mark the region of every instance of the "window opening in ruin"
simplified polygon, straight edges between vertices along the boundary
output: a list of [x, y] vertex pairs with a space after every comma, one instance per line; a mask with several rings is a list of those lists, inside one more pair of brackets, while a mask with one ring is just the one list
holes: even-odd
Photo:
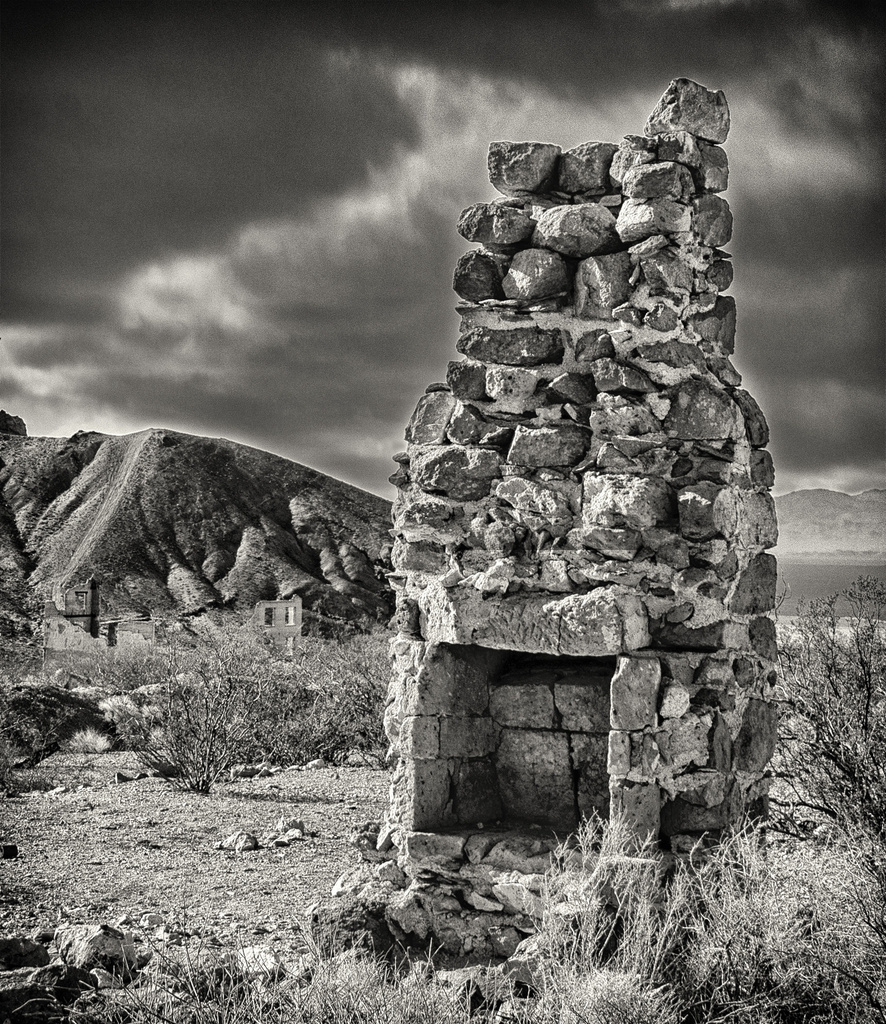
[[87, 593], [83, 591], [76, 591], [75, 594], [76, 603], [79, 610], [86, 610], [86, 603]]
[[274, 607], [270, 607], [264, 609], [264, 624], [267, 626], [274, 626]]
[[285, 625], [290, 626], [295, 625], [296, 620], [296, 616], [295, 614], [296, 610], [294, 606], [289, 606], [285, 608]]

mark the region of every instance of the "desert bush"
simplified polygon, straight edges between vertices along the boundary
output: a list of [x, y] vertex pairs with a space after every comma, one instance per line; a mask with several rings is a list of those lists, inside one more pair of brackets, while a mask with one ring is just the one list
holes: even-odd
[[886, 611], [886, 585], [874, 577], [860, 577], [845, 594], [851, 614], [842, 620], [836, 614], [838, 594], [803, 607], [794, 625], [781, 632], [781, 685], [785, 711], [781, 722], [781, 741], [774, 763], [777, 781], [772, 798], [774, 827], [797, 837], [815, 837], [825, 832], [835, 836], [861, 865], [852, 894], [856, 912], [886, 957], [886, 623], [880, 618]]
[[216, 636], [206, 635], [196, 651], [171, 650], [167, 664], [168, 677], [159, 695], [160, 721], [139, 751], [139, 756], [146, 766], [166, 774], [176, 787], [207, 794], [216, 781], [236, 763], [248, 757], [255, 722], [263, 718], [270, 706], [272, 662], [258, 645], [245, 642], [239, 637]]
[[113, 739], [105, 732], [90, 727], [78, 731], [72, 735], [65, 745], [68, 752], [80, 754], [99, 754], [109, 752], [113, 745]]
[[782, 631], [780, 650], [782, 694], [785, 710], [781, 724], [781, 743], [775, 764], [780, 784], [772, 801], [777, 827], [795, 836], [811, 835], [819, 825], [830, 823], [857, 839], [861, 835], [886, 858], [886, 623], [880, 619], [886, 612], [886, 584], [873, 577], [860, 577], [845, 594], [852, 613], [842, 622], [835, 613], [839, 594], [802, 608], [794, 626]]
[[388, 636], [380, 631], [372, 634], [358, 635], [338, 639], [302, 638], [292, 659], [271, 680], [266, 708], [257, 708], [251, 735], [254, 747], [264, 758], [279, 763], [297, 763], [320, 757], [338, 764], [354, 749], [381, 758], [386, 744], [383, 728], [383, 711], [389, 673]]
[[[99, 702], [99, 707], [106, 721], [113, 726], [118, 742], [127, 749], [137, 751], [149, 741], [155, 728], [159, 726], [163, 713], [156, 702], [157, 696], [156, 692], [148, 694], [131, 691], [129, 693], [107, 696]], [[166, 689], [161, 686], [159, 692], [163, 693]]]
[[135, 689], [164, 682], [168, 674], [168, 648], [145, 643], [137, 646], [120, 646], [112, 648], [101, 646], [91, 650], [79, 651], [74, 655], [69, 654], [63, 659], [64, 671], [69, 679], [96, 689], [103, 694], [125, 693]]

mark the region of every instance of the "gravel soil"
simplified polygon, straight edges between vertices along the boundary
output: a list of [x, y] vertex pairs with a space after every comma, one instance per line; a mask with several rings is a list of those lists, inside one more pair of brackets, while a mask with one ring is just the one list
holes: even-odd
[[[382, 769], [360, 768], [288, 769], [272, 777], [218, 784], [210, 795], [183, 794], [158, 777], [115, 784], [114, 773], [136, 774], [140, 767], [131, 753], [109, 753], [97, 755], [56, 754], [39, 765], [30, 781], [47, 786], [66, 786], [66, 792], [29, 791], [0, 801], [0, 841], [19, 845], [18, 859], [0, 861], [0, 933], [24, 934], [53, 929], [62, 921], [112, 923], [127, 916], [137, 923], [145, 912], [158, 912], [182, 941], [223, 946], [269, 944], [284, 954], [299, 947], [298, 930], [311, 904], [328, 895], [337, 876], [360, 860], [348, 838], [361, 823], [380, 820], [387, 800], [388, 774]], [[300, 818], [313, 836], [282, 849], [266, 848], [244, 853], [215, 849], [215, 844], [237, 831], [248, 831], [259, 837], [273, 833], [279, 817]]]

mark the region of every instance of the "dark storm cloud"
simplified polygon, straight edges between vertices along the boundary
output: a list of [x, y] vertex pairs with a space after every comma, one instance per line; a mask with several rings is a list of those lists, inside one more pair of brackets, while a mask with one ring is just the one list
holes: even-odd
[[367, 69], [330, 64], [322, 47], [300, 30], [297, 16], [283, 7], [245, 4], [87, 4], [69, 3], [9, 4], [4, 21], [3, 175], [5, 310], [9, 319], [66, 315], [83, 319], [101, 310], [101, 284], [139, 261], [166, 253], [218, 244], [241, 222], [305, 210], [317, 199], [363, 179], [371, 165], [387, 161], [392, 146], [414, 141], [414, 123], [385, 82]]
[[[796, 2], [544, 2], [451, 1], [434, 3], [33, 4], [14, 8], [4, 31], [4, 306], [10, 321], [53, 327], [15, 344], [15, 363], [34, 375], [30, 388], [0, 383], [0, 398], [124, 414], [130, 421], [233, 436], [382, 491], [410, 409], [428, 381], [440, 379], [455, 351], [450, 270], [462, 246], [453, 226], [462, 205], [483, 199], [482, 152], [462, 152], [429, 185], [409, 192], [408, 159], [428, 148], [428, 132], [449, 130], [405, 100], [390, 70], [412, 60], [460, 82], [491, 80], [508, 112], [512, 98], [548, 96], [540, 111], [571, 103], [588, 113], [632, 110], [623, 131], [636, 131], [670, 77], [684, 74], [726, 91], [733, 109], [731, 202], [736, 214], [737, 363], [770, 419], [781, 491], [805, 479], [877, 480], [882, 453], [883, 317], [883, 21], [879, 6]], [[364, 211], [390, 187], [394, 198], [376, 214]], [[531, 125], [538, 138], [556, 134], [542, 118]], [[510, 122], [490, 104], [489, 113], [508, 135]], [[277, 232], [242, 232], [261, 222], [279, 225]], [[479, 125], [480, 151], [494, 129]]]

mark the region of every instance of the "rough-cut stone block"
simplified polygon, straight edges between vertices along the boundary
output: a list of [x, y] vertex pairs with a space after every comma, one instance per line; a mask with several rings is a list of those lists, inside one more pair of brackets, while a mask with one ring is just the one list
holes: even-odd
[[736, 323], [736, 310], [734, 297], [728, 296], [718, 296], [712, 311], [694, 316], [691, 320], [691, 324], [701, 337], [703, 349], [716, 354], [733, 354]]
[[765, 447], [769, 441], [769, 429], [765, 418], [756, 400], [746, 391], [742, 389], [735, 389], [733, 396], [738, 405], [744, 418], [747, 438], [750, 444], [756, 448]]
[[452, 394], [457, 398], [463, 400], [483, 400], [486, 396], [485, 388], [486, 372], [485, 364], [472, 359], [465, 359], [460, 361], [451, 361], [448, 365], [446, 378]]
[[623, 193], [630, 199], [678, 199], [690, 197], [694, 191], [692, 179], [686, 167], [678, 163], [666, 161], [654, 163], [636, 165], [626, 173], [623, 184]]
[[601, 587], [589, 594], [563, 597], [519, 593], [511, 594], [495, 602], [484, 600], [475, 588], [429, 586], [415, 595], [422, 615], [423, 634], [430, 640], [447, 644], [477, 644], [494, 649], [595, 657], [645, 647], [649, 641], [648, 617], [642, 600], [615, 587]]
[[515, 413], [531, 409], [534, 405], [532, 398], [538, 384], [538, 378], [532, 371], [522, 367], [508, 366], [489, 366], [486, 373], [486, 391], [490, 398], [497, 403], [499, 408]]
[[655, 253], [641, 258], [640, 263], [646, 280], [653, 292], [672, 291], [690, 291], [693, 286], [693, 273], [691, 267], [682, 259], [672, 253], [660, 250]]
[[457, 226], [458, 233], [467, 240], [489, 245], [508, 246], [518, 244], [531, 236], [535, 226], [534, 222], [523, 210], [507, 206], [501, 203], [480, 203], [465, 209], [460, 216]]
[[662, 691], [659, 715], [664, 719], [680, 718], [688, 711], [690, 704], [690, 693], [684, 686], [678, 683], [669, 683]]
[[717, 259], [712, 262], [705, 275], [708, 283], [719, 292], [726, 291], [732, 285], [734, 277], [734, 269], [730, 260], [726, 259]]
[[623, 242], [630, 243], [637, 242], [654, 235], [671, 234], [691, 230], [692, 219], [690, 208], [670, 199], [659, 199], [649, 200], [629, 199], [622, 205], [616, 224], [616, 229]]
[[678, 509], [681, 533], [683, 537], [695, 541], [702, 541], [711, 539], [717, 535], [721, 525], [715, 517], [715, 501], [723, 488], [707, 480], [680, 490], [678, 497]]
[[718, 146], [702, 142], [698, 146], [700, 159], [695, 172], [696, 183], [700, 189], [713, 193], [718, 193], [726, 190], [728, 186], [728, 159], [725, 151]]
[[650, 836], [657, 837], [660, 828], [661, 792], [656, 784], [633, 783], [613, 779], [610, 783], [610, 815], [619, 817], [624, 820], [629, 829], [639, 842]]
[[774, 486], [774, 467], [771, 455], [767, 450], [756, 450], [751, 453], [751, 481], [755, 486], [767, 488]]
[[645, 373], [633, 367], [624, 365], [607, 358], [595, 360], [591, 367], [595, 386], [598, 392], [629, 392], [652, 393], [658, 390]]
[[744, 716], [741, 729], [735, 743], [735, 760], [736, 768], [742, 771], [755, 772], [763, 771], [774, 753], [778, 735], [778, 707], [773, 703], [752, 698], [748, 703]]
[[439, 721], [439, 743], [440, 757], [451, 757], [477, 758], [486, 756], [495, 749], [496, 737], [493, 724], [487, 717], [441, 717]]
[[583, 457], [590, 443], [590, 433], [581, 427], [564, 421], [556, 426], [542, 427], [530, 427], [518, 426], [515, 431], [513, 440], [507, 456], [507, 463], [531, 467], [571, 466], [579, 462]]
[[612, 319], [612, 310], [626, 301], [631, 293], [630, 277], [633, 269], [630, 255], [626, 251], [606, 255], [590, 257], [580, 262], [575, 280], [575, 311], [577, 316], [587, 319]]
[[455, 400], [449, 392], [438, 391], [424, 395], [419, 401], [407, 428], [406, 439], [409, 443], [422, 444], [440, 444], [445, 440], [446, 428], [455, 406]]
[[614, 356], [614, 348], [611, 335], [604, 329], [594, 329], [579, 336], [574, 342], [574, 353], [577, 361], [589, 362], [601, 358]]
[[631, 733], [626, 731], [611, 730], [608, 737], [607, 758], [607, 769], [609, 774], [616, 777], [623, 777], [629, 774], [631, 766]]
[[623, 475], [610, 475], [599, 477], [587, 475], [584, 480], [582, 507], [583, 527], [589, 529], [599, 526], [634, 529], [641, 529], [653, 526], [672, 517], [673, 495], [671, 488], [664, 480]]
[[701, 161], [700, 146], [696, 139], [691, 133], [684, 131], [676, 131], [659, 135], [657, 139], [657, 153], [659, 161], [674, 161], [694, 169], [698, 167]]
[[653, 136], [668, 132], [686, 131], [702, 139], [716, 143], [723, 143], [728, 135], [730, 120], [728, 105], [723, 91], [713, 91], [689, 79], [679, 78], [672, 81], [656, 105], [645, 126], [646, 135]]
[[489, 299], [503, 299], [505, 295], [501, 285], [508, 268], [507, 260], [489, 253], [473, 250], [462, 255], [456, 263], [453, 280], [453, 288], [460, 297], [471, 302], [479, 302]]
[[498, 725], [510, 727], [542, 729], [552, 729], [554, 719], [554, 698], [549, 686], [527, 683], [516, 685], [503, 685], [493, 686], [490, 692], [490, 715]]
[[554, 686], [554, 704], [561, 717], [561, 727], [571, 732], [598, 733], [606, 733], [609, 729], [610, 680], [590, 675], [587, 683], [557, 682]]
[[662, 675], [660, 662], [657, 658], [619, 656], [611, 685], [610, 725], [612, 729], [629, 731], [657, 725], [658, 698]]
[[558, 145], [535, 142], [496, 141], [490, 144], [488, 156], [489, 179], [496, 190], [506, 195], [543, 191], [555, 182], [561, 149]]
[[770, 611], [775, 607], [777, 580], [777, 563], [775, 557], [767, 553], [760, 553], [753, 558], [745, 569], [741, 571], [727, 606], [730, 611], [739, 614], [758, 614]]
[[483, 863], [503, 871], [512, 871], [524, 874], [541, 874], [551, 869], [553, 861], [552, 851], [556, 848], [556, 841], [549, 838], [536, 838], [526, 835], [510, 835], [494, 843], [482, 859]]
[[586, 374], [564, 373], [549, 382], [547, 389], [548, 393], [564, 402], [570, 402], [576, 405], [590, 404], [596, 396], [596, 389], [590, 376]]
[[447, 429], [446, 434], [447, 439], [458, 445], [480, 445], [502, 449], [509, 443], [512, 431], [495, 423], [491, 423], [472, 405], [458, 402]]
[[774, 502], [771, 496], [764, 492], [739, 490], [730, 487], [722, 489], [715, 499], [714, 517], [718, 532], [748, 549], [764, 550], [776, 546], [778, 534]]
[[604, 393], [598, 397], [597, 408], [593, 410], [589, 419], [589, 424], [593, 434], [600, 437], [616, 435], [640, 435], [649, 434], [661, 430], [661, 424], [647, 405], [639, 405], [636, 400]]
[[567, 256], [581, 259], [598, 254], [610, 253], [619, 248], [621, 243], [615, 228], [616, 220], [606, 207], [596, 203], [584, 203], [576, 205], [567, 205], [555, 207], [546, 211], [539, 217], [532, 240], [535, 247], [549, 249]]
[[609, 172], [613, 157], [618, 149], [618, 145], [607, 142], [596, 142], [590, 141], [582, 144], [563, 153], [560, 160], [557, 190], [571, 194], [606, 192], [609, 186]]
[[733, 217], [727, 201], [716, 195], [707, 194], [693, 200], [692, 229], [697, 235], [701, 243], [715, 248], [726, 245], [732, 237]]
[[660, 332], [668, 332], [676, 330], [680, 325], [680, 318], [676, 311], [664, 303], [661, 302], [654, 305], [647, 314], [644, 320], [644, 325]]
[[572, 526], [573, 516], [569, 502], [562, 494], [537, 482], [515, 477], [510, 477], [495, 486], [495, 495], [516, 510], [541, 519], [552, 534], [561, 536]]
[[448, 563], [448, 558], [443, 545], [427, 541], [418, 541], [408, 542], [398, 537], [394, 544], [391, 557], [391, 561], [395, 570], [399, 572], [407, 571], [440, 572], [444, 571]]
[[586, 819], [595, 813], [604, 818], [608, 816], [610, 798], [609, 793], [609, 777], [607, 769], [608, 733], [594, 734], [571, 733], [569, 737], [572, 767], [576, 777], [576, 798], [579, 814]]
[[621, 561], [630, 561], [635, 555], [641, 544], [641, 535], [639, 531], [625, 528], [593, 527], [582, 527], [581, 538], [583, 545], [599, 552], [609, 558]]
[[400, 746], [401, 754], [415, 759], [436, 759], [440, 754], [440, 725], [438, 717], [408, 716], [403, 720], [400, 730]]
[[460, 864], [463, 859], [466, 837], [459, 835], [414, 831], [407, 833], [404, 837], [403, 853], [412, 868], [448, 866]]
[[757, 617], [750, 621], [748, 629], [750, 642], [754, 651], [761, 657], [774, 662], [778, 655], [776, 631], [774, 623], [768, 617]]
[[703, 381], [691, 380], [678, 387], [672, 397], [671, 408], [664, 421], [664, 428], [671, 436], [686, 440], [709, 440], [737, 438], [744, 432], [738, 408], [727, 393]]
[[507, 817], [555, 826], [574, 826], [577, 818], [572, 790], [568, 740], [566, 734], [519, 729], [504, 729], [496, 760], [501, 795]]
[[482, 715], [488, 707], [488, 680], [500, 657], [497, 653], [453, 645], [442, 645], [413, 642], [415, 663], [409, 667], [413, 670], [405, 676], [404, 709], [407, 714], [435, 715], [444, 714]]
[[514, 327], [509, 329], [473, 328], [461, 335], [457, 343], [458, 351], [474, 359], [489, 363], [522, 366], [528, 366], [561, 361], [564, 352], [565, 338], [563, 332], [557, 329], [546, 329], [534, 327]]
[[500, 475], [500, 458], [496, 453], [485, 449], [469, 449], [455, 445], [445, 446], [428, 446], [422, 449], [417, 449], [411, 461], [410, 470], [412, 478], [419, 487], [430, 493], [442, 493], [459, 500], [474, 500], [484, 497], [489, 493], [491, 481]]
[[512, 261], [509, 269], [502, 282], [502, 289], [508, 298], [529, 301], [540, 299], [566, 292], [570, 286], [570, 275], [568, 266], [560, 255], [546, 249], [532, 248], [519, 251]]
[[650, 163], [655, 160], [655, 145], [653, 141], [643, 136], [629, 135], [622, 141], [613, 157], [610, 169], [610, 179], [613, 184], [620, 187], [628, 171], [637, 164]]
[[447, 761], [435, 760], [417, 760], [410, 762], [409, 769], [398, 768], [392, 780], [390, 799], [391, 819], [407, 829], [424, 829], [445, 828], [455, 823], [454, 813], [451, 801], [451, 781]]

